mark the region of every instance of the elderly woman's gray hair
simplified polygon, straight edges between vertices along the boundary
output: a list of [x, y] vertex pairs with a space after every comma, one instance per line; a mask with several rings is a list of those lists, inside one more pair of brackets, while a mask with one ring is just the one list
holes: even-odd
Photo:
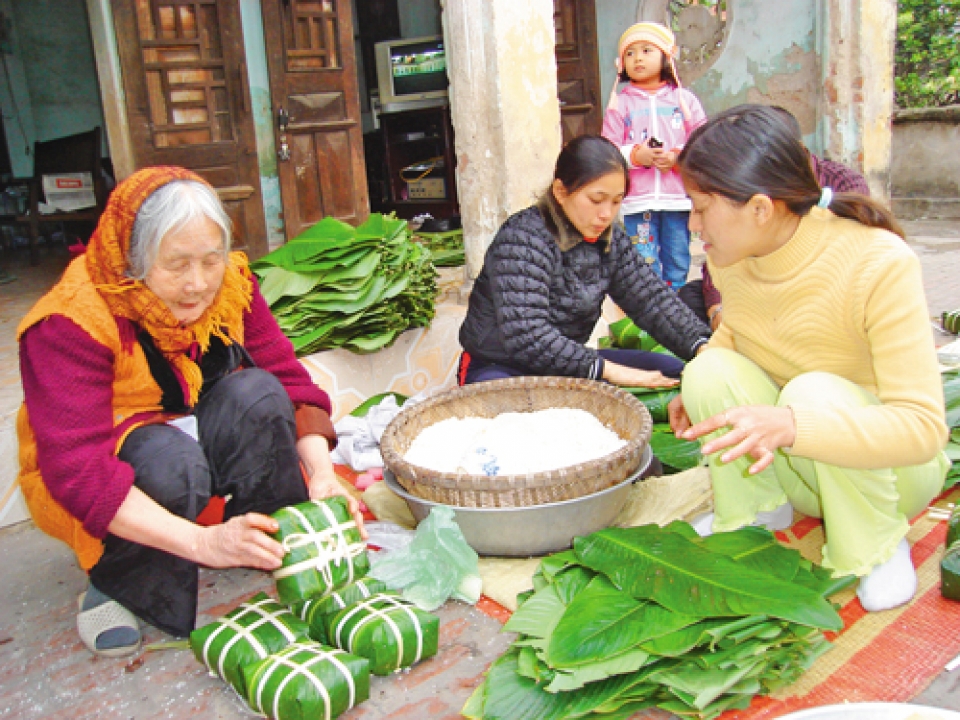
[[136, 280], [144, 279], [156, 261], [162, 240], [168, 233], [176, 231], [196, 219], [205, 218], [210, 220], [221, 228], [223, 239], [223, 251], [225, 259], [230, 250], [231, 238], [231, 222], [214, 189], [203, 183], [191, 180], [174, 180], [162, 186], [148, 197], [137, 213], [130, 241], [127, 275]]

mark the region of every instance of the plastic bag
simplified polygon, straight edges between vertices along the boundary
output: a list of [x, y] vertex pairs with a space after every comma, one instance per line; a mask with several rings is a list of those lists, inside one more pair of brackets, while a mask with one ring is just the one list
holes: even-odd
[[423, 610], [432, 612], [450, 597], [472, 604], [479, 600], [482, 584], [479, 572], [477, 553], [467, 544], [461, 531], [454, 518], [454, 511], [448, 507], [434, 507], [429, 515], [418, 527], [414, 538], [406, 548], [383, 554], [378, 553], [371, 558], [372, 568], [369, 574], [394, 589], [402, 590], [402, 595]]

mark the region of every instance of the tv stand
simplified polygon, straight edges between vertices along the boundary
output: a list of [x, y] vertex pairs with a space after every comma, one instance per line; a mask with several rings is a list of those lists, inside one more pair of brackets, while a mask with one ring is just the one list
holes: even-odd
[[381, 113], [379, 119], [383, 137], [388, 196], [384, 208], [385, 212], [395, 211], [398, 217], [409, 219], [426, 212], [439, 220], [459, 215], [455, 170], [454, 136], [448, 102], [442, 104]]

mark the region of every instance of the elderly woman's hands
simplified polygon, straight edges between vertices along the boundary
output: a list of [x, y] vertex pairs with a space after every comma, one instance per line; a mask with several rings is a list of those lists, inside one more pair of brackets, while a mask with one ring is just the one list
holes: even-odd
[[792, 408], [761, 405], [741, 406], [729, 409], [692, 425], [683, 403], [682, 396], [678, 396], [668, 405], [668, 415], [671, 427], [677, 436], [691, 441], [726, 427], [731, 428], [728, 432], [705, 443], [700, 450], [705, 456], [729, 448], [720, 458], [722, 462], [729, 463], [745, 455], [750, 456], [755, 461], [747, 471], [751, 474], [756, 474], [767, 468], [773, 461], [776, 449], [792, 447], [796, 437], [796, 425]]
[[349, 509], [354, 518], [363, 539], [367, 540], [368, 534], [363, 525], [363, 520], [358, 500], [349, 495], [335, 474], [329, 451], [329, 446], [325, 437], [318, 435], [306, 435], [298, 440], [297, 449], [308, 476], [309, 495], [311, 499], [321, 499], [338, 495], [343, 496], [347, 501]]
[[285, 553], [282, 545], [266, 533], [274, 533], [279, 529], [277, 521], [268, 516], [256, 513], [250, 513], [235, 517], [221, 524], [204, 528], [198, 527], [198, 540], [195, 544], [194, 561], [211, 568], [251, 567], [267, 571], [278, 569]]

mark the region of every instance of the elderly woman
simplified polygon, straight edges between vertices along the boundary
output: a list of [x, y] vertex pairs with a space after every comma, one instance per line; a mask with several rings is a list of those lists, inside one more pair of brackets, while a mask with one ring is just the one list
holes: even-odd
[[[328, 396], [313, 384], [271, 315], [242, 253], [230, 253], [231, 224], [213, 189], [196, 175], [180, 168], [153, 168], [139, 171], [116, 188], [84, 255], [73, 261], [58, 284], [26, 315], [18, 331], [25, 402], [18, 417], [21, 486], [37, 526], [72, 546], [91, 583], [79, 600], [78, 630], [88, 649], [102, 655], [121, 655], [137, 651], [141, 638], [137, 617], [177, 637], [188, 634], [195, 625], [199, 565], [221, 568], [247, 566], [269, 571], [280, 566], [283, 547], [267, 534], [278, 528], [268, 514], [284, 506], [341, 492], [328, 453], [336, 443]], [[193, 522], [212, 496], [226, 497], [224, 523], [206, 528]]]

